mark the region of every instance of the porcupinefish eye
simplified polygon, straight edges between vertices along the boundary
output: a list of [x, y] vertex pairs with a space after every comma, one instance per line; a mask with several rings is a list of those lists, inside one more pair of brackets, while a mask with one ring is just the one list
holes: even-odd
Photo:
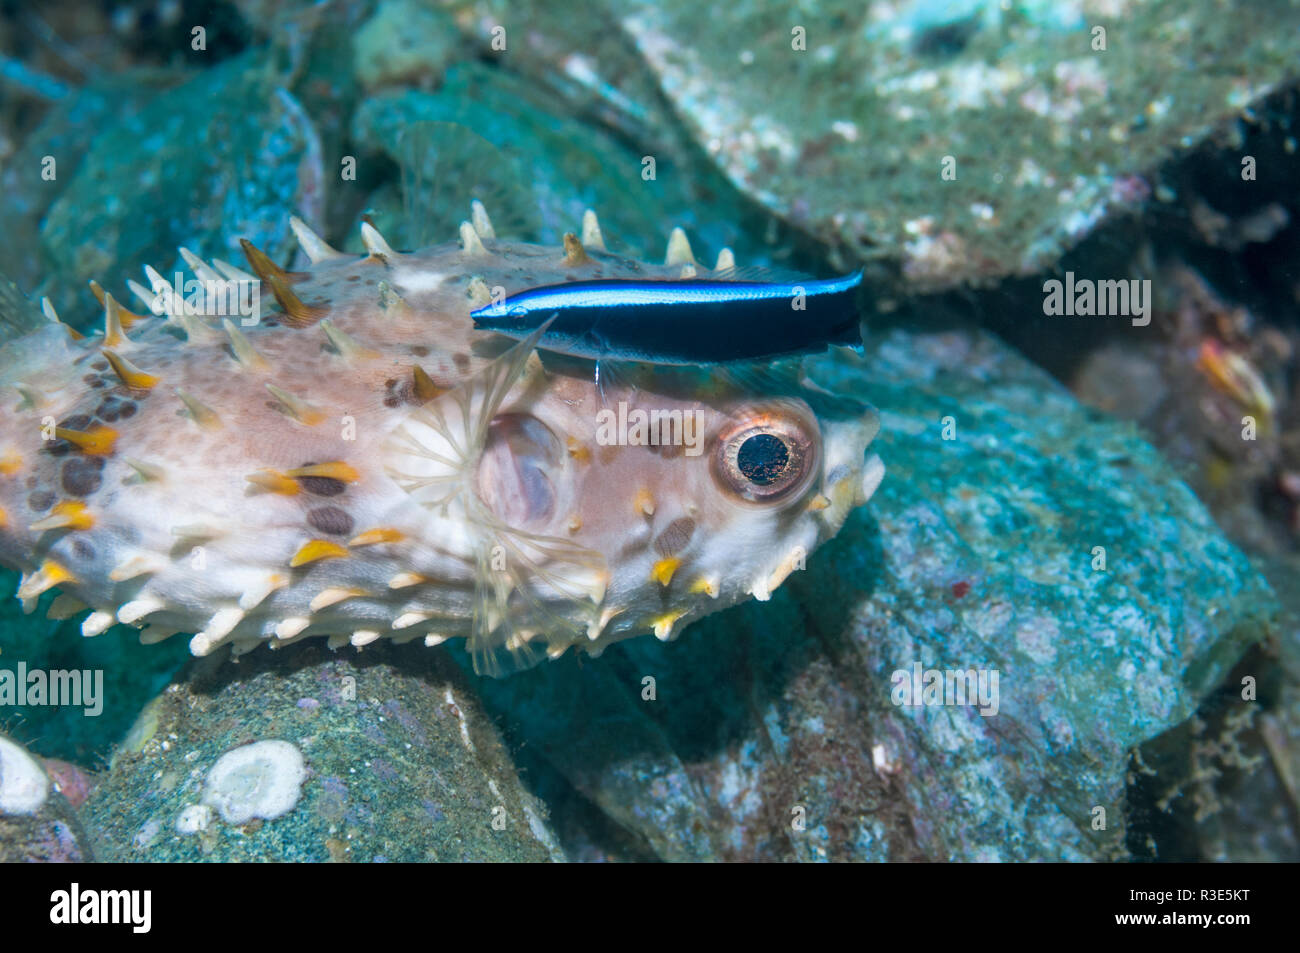
[[739, 446], [736, 460], [739, 471], [752, 482], [760, 486], [767, 486], [779, 480], [787, 470], [790, 459], [789, 447], [780, 437], [769, 433], [759, 433], [748, 437]]
[[752, 503], [769, 504], [787, 500], [807, 489], [819, 461], [819, 435], [812, 421], [790, 410], [783, 410], [747, 414], [720, 435], [714, 452], [713, 469], [715, 480], [728, 492]]
[[477, 474], [477, 487], [480, 498], [507, 524], [522, 527], [547, 521], [554, 513], [556, 494], [549, 474], [558, 472], [562, 449], [560, 441], [550, 429], [535, 417], [527, 414], [501, 414], [492, 420]]

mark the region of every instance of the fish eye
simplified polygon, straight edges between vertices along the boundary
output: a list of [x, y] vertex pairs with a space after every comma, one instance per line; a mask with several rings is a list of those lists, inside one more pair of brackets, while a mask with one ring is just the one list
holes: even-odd
[[758, 433], [748, 437], [739, 445], [736, 461], [738, 470], [753, 483], [762, 486], [767, 486], [779, 480], [788, 468], [790, 457], [789, 447], [780, 437], [769, 433]]
[[818, 461], [816, 427], [800, 414], [788, 411], [752, 413], [720, 435], [714, 454], [713, 465], [714, 476], [723, 488], [749, 502], [772, 503], [786, 500], [807, 488]]

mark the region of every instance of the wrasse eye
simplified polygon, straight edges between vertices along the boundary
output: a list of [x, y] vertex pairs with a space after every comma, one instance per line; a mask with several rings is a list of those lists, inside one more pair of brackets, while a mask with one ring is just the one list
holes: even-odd
[[783, 410], [748, 415], [720, 436], [714, 452], [713, 469], [715, 479], [727, 491], [752, 503], [774, 503], [788, 499], [806, 489], [818, 462], [819, 453], [815, 426], [801, 415]]

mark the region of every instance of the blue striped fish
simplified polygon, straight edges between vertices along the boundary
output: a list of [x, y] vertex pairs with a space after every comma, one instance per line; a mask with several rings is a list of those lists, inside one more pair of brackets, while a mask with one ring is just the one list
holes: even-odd
[[860, 339], [856, 291], [863, 277], [861, 272], [826, 280], [785, 280], [777, 282], [712, 278], [580, 280], [524, 290], [472, 311], [475, 327], [523, 340], [549, 321], [538, 346], [546, 350], [582, 358], [678, 365], [708, 364], [756, 359], [817, 350], [831, 343], [857, 343]]

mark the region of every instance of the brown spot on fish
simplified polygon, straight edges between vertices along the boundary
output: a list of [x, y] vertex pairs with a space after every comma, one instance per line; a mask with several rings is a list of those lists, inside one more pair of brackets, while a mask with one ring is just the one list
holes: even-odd
[[690, 542], [696, 527], [695, 521], [688, 517], [679, 517], [671, 522], [659, 535], [655, 540], [654, 545], [656, 551], [663, 557], [669, 557], [674, 556], [683, 551]]
[[98, 491], [102, 484], [102, 473], [105, 462], [104, 457], [93, 457], [79, 456], [68, 460], [63, 464], [61, 482], [65, 491], [72, 496], [88, 496]]
[[326, 506], [316, 507], [308, 513], [308, 522], [321, 532], [330, 535], [346, 535], [351, 533], [354, 527], [354, 520], [346, 511], [336, 506]]
[[[326, 476], [299, 476], [295, 477], [305, 491], [316, 496], [329, 497], [340, 495], [346, 491], [346, 485], [342, 480]], [[304, 463], [303, 468], [315, 466], [314, 462]]]
[[95, 412], [98, 417], [105, 422], [111, 423], [116, 422], [120, 419], [128, 419], [137, 413], [137, 407], [136, 402], [111, 393], [100, 403]]

